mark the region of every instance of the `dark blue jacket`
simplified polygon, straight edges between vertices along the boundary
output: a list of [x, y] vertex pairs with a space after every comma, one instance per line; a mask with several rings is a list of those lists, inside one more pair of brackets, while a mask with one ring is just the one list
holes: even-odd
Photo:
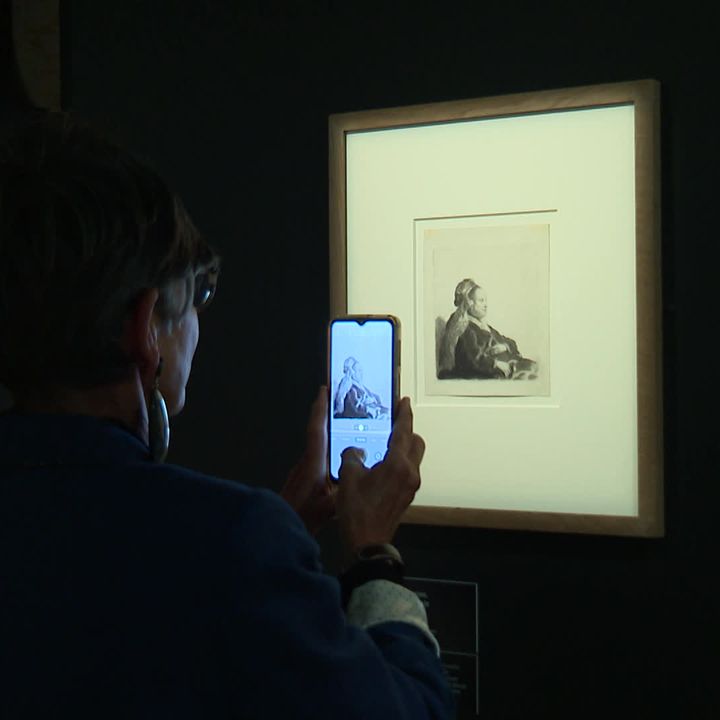
[[151, 719], [215, 718], [345, 720], [398, 720], [449, 717], [451, 702], [435, 650], [422, 632], [408, 623], [387, 622], [365, 631], [349, 624], [342, 609], [338, 581], [322, 572], [318, 547], [294, 512], [277, 494], [206, 476], [177, 466], [153, 464], [146, 445], [118, 424], [83, 416], [0, 414], [0, 718], [106, 718]]

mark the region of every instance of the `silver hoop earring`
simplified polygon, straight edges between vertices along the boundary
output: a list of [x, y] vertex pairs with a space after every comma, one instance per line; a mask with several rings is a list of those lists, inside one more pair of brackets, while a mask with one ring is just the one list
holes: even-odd
[[148, 426], [150, 453], [154, 462], [163, 463], [167, 455], [169, 446], [170, 436], [169, 420], [165, 401], [159, 389], [159, 380], [162, 370], [163, 361], [160, 357], [154, 385], [152, 390], [148, 407]]

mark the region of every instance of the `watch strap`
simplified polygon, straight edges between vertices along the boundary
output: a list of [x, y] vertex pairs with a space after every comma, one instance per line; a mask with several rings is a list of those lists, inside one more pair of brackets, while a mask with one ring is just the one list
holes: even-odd
[[396, 547], [388, 542], [383, 544], [374, 544], [361, 547], [356, 552], [355, 557], [356, 561], [364, 561], [379, 558], [390, 558], [403, 565], [402, 556]]
[[352, 591], [359, 586], [372, 580], [385, 580], [404, 586], [404, 565], [400, 553], [394, 546], [387, 544], [365, 546], [359, 549], [355, 556], [355, 561], [339, 578], [342, 594], [343, 607], [347, 607]]

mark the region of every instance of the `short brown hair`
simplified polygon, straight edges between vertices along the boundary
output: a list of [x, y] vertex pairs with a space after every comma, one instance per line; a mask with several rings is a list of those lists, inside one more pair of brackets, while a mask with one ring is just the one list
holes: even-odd
[[[65, 113], [48, 113], [17, 131], [0, 148], [0, 381], [13, 390], [43, 386], [87, 387], [127, 379], [132, 366], [119, 344], [125, 320], [143, 289], [159, 288], [160, 294], [156, 309], [162, 321], [173, 322], [183, 316], [193, 302], [195, 276], [200, 271], [219, 264], [219, 258], [193, 224], [178, 197], [152, 168], [84, 123]], [[178, 301], [177, 285], [186, 286], [183, 301]]]

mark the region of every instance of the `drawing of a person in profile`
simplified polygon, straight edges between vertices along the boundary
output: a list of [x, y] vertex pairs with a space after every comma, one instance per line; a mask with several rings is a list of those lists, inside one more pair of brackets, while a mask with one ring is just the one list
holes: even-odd
[[469, 379], [536, 379], [538, 367], [536, 362], [522, 356], [515, 340], [504, 335], [487, 323], [486, 318], [488, 308], [486, 291], [469, 277], [459, 282], [455, 290], [454, 302], [456, 309], [449, 318], [443, 332], [439, 333], [439, 344], [437, 378], [442, 379], [454, 378]]
[[345, 361], [343, 367], [343, 375], [334, 398], [333, 408], [334, 418], [370, 418], [379, 419], [388, 417], [389, 409], [384, 406], [379, 395], [368, 388], [363, 384], [363, 376], [361, 364], [353, 357], [348, 357]]

